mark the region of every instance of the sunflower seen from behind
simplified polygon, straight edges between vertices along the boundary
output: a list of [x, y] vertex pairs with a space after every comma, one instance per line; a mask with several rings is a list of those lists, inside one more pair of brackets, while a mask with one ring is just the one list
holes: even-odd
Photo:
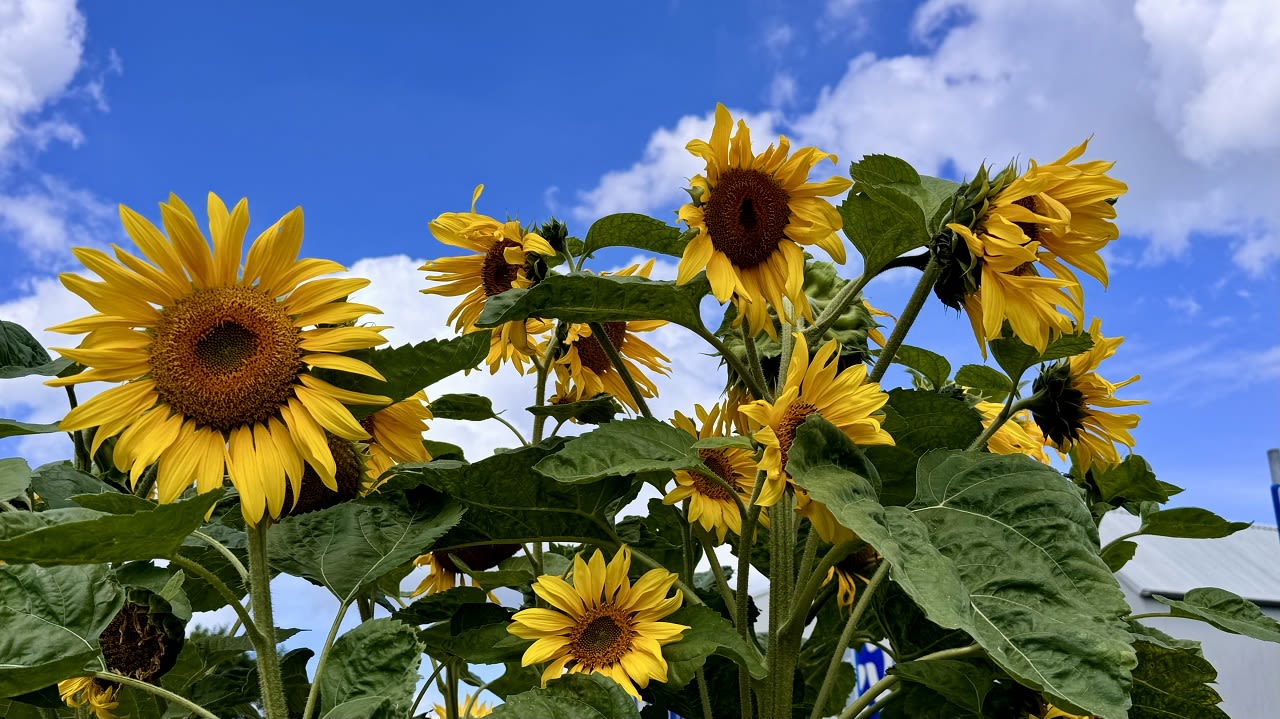
[[776, 338], [777, 329], [767, 310], [770, 306], [782, 319], [788, 319], [784, 298], [790, 301], [792, 315], [812, 319], [812, 312], [804, 291], [804, 248], [817, 245], [839, 263], [846, 261], [845, 249], [836, 231], [843, 226], [837, 209], [824, 198], [846, 192], [853, 181], [837, 176], [813, 184], [807, 180], [816, 164], [829, 158], [835, 165], [837, 157], [813, 147], [802, 147], [791, 153], [789, 141], [784, 136], [757, 156], [752, 150], [749, 128], [741, 119], [734, 134], [731, 113], [718, 103], [710, 139], [689, 141], [686, 149], [706, 162], [705, 173], [691, 178], [690, 201], [678, 210], [679, 219], [698, 234], [686, 246], [677, 269], [677, 284], [685, 284], [705, 270], [715, 298], [723, 304], [732, 298], [738, 310], [737, 323], [745, 319], [753, 335], [763, 331]]
[[[429, 224], [432, 235], [442, 243], [470, 251], [468, 255], [445, 257], [428, 261], [418, 269], [428, 273], [426, 279], [438, 285], [421, 290], [425, 294], [464, 297], [446, 319], [460, 332], [469, 333], [480, 330], [475, 324], [488, 298], [515, 288], [529, 288], [536, 282], [529, 265], [538, 257], [549, 257], [556, 254], [550, 243], [537, 233], [525, 231], [516, 220], [503, 222], [476, 212], [476, 204], [484, 188], [482, 183], [474, 189], [470, 212], [445, 212]], [[549, 330], [552, 325], [542, 320], [531, 319], [506, 323], [492, 329], [489, 352], [486, 361], [492, 374], [496, 372], [503, 362], [510, 362], [520, 373], [540, 347], [536, 336]]]
[[607, 564], [598, 548], [587, 562], [575, 556], [571, 583], [556, 575], [541, 575], [532, 586], [534, 592], [549, 608], [535, 607], [517, 612], [507, 630], [515, 636], [535, 641], [522, 656], [522, 667], [546, 663], [541, 675], [542, 685], [566, 672], [599, 673], [611, 678], [630, 694], [639, 699], [638, 688], [646, 688], [651, 681], [667, 682], [667, 666], [661, 647], [680, 640], [688, 626], [662, 621], [680, 607], [684, 597], [680, 589], [668, 597], [677, 575], [658, 567], [643, 574], [634, 584], [629, 579], [630, 551], [623, 545]]
[[92, 381], [123, 382], [71, 410], [59, 425], [66, 432], [97, 428], [90, 450], [94, 455], [106, 439], [118, 436], [111, 459], [136, 484], [145, 469], [155, 463], [159, 502], [172, 502], [194, 482], [200, 493], [221, 486], [225, 474], [237, 490], [247, 523], [282, 515], [286, 482], [297, 497], [305, 468], [311, 467], [329, 489], [336, 489], [335, 466], [325, 433], [355, 442], [369, 437], [345, 405], [382, 405], [388, 398], [344, 390], [312, 374], [315, 367], [383, 379], [373, 367], [342, 353], [382, 345], [381, 327], [352, 326], [362, 316], [379, 310], [343, 299], [369, 283], [361, 278], [319, 278], [344, 268], [331, 260], [297, 258], [303, 235], [302, 208], [295, 208], [256, 237], [240, 263], [249, 217], [246, 199], [229, 211], [218, 196], [210, 192], [207, 205], [212, 248], [189, 208], [173, 194], [160, 208], [164, 232], [130, 208], [119, 207], [124, 228], [140, 249], [141, 257], [113, 245], [115, 259], [98, 249], [76, 248], [73, 254], [102, 281], [66, 272], [61, 283], [96, 309], [94, 314], [49, 329], [70, 334], [87, 333], [78, 347], [56, 351], [87, 368], [82, 374], [50, 380], [48, 385], [63, 386]]
[[[696, 471], [678, 470], [674, 472], [676, 484], [664, 497], [663, 502], [669, 505], [688, 500], [688, 517], [691, 522], [697, 522], [720, 543], [724, 542], [728, 532], [739, 534], [741, 530], [741, 516], [738, 503], [748, 504], [755, 484], [756, 465], [753, 451], [747, 448], [726, 446], [713, 448], [701, 448], [697, 450], [704, 465], [723, 481], [722, 485]], [[726, 406], [717, 404], [708, 409], [695, 405], [695, 418], [676, 412], [671, 424], [698, 439], [731, 436], [733, 427]]]

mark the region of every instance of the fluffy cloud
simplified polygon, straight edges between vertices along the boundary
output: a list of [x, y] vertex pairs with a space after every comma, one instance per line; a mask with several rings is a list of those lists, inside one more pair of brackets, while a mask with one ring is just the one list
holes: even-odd
[[[787, 124], [793, 140], [836, 152], [846, 160], [877, 151], [899, 155], [929, 174], [953, 167], [970, 174], [982, 161], [1000, 164], [1013, 157], [1048, 160], [1093, 134], [1089, 157], [1116, 159], [1115, 173], [1132, 188], [1121, 202], [1121, 230], [1148, 239], [1143, 259], [1151, 263], [1184, 253], [1193, 234], [1230, 235], [1232, 259], [1243, 269], [1257, 274], [1280, 257], [1280, 187], [1274, 180], [1280, 159], [1280, 64], [1280, 18], [1261, 0], [1179, 3], [1054, 0], [1030, 4], [1005, 0], [932, 0], [917, 10], [915, 34], [931, 48], [926, 54], [885, 57], [864, 54], [851, 60], [841, 78], [821, 92], [813, 107]], [[656, 130], [641, 160], [627, 170], [607, 173], [595, 188], [582, 194], [581, 219], [619, 210], [652, 211], [674, 208], [687, 177], [699, 169], [682, 147], [689, 138], [706, 136], [710, 118], [682, 118], [673, 128]], [[751, 126], [760, 145], [776, 135], [775, 116]]]
[[85, 33], [84, 19], [76, 9], [74, 0], [4, 0], [0, 5], [0, 158], [4, 157], [5, 149], [29, 128], [24, 126], [25, 116], [39, 110], [65, 90], [79, 68]]

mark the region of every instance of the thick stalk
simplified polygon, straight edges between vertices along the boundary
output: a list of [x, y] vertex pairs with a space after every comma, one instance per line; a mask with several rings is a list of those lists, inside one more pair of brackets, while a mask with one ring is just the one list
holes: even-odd
[[314, 675], [315, 679], [311, 685], [303, 713], [302, 719], [311, 719], [319, 699], [320, 677], [331, 650], [335, 642], [340, 625], [349, 607], [349, 602], [342, 602], [331, 626], [325, 642], [317, 659]]
[[786, 716], [791, 712], [795, 666], [797, 659], [794, 643], [782, 631], [792, 605], [795, 578], [794, 571], [795, 536], [794, 531], [794, 495], [785, 492], [780, 501], [771, 508], [770, 599], [770, 642], [768, 654], [770, 668], [772, 716]]
[[[783, 391], [794, 346], [794, 326], [789, 323], [783, 323], [779, 337], [781, 347], [779, 368], [776, 383], [776, 388], [779, 393]], [[790, 302], [784, 299], [784, 305], [790, 312]]]
[[819, 342], [825, 333], [848, 308], [863, 289], [869, 282], [872, 277], [864, 273], [857, 278], [848, 282], [839, 290], [816, 320], [805, 332], [806, 339], [811, 346]]
[[[546, 399], [546, 384], [554, 356], [559, 344], [559, 324], [554, 330], [541, 359], [534, 359], [536, 371], [535, 406], [544, 406]], [[536, 444], [542, 440], [546, 419], [546, 415], [536, 415], [534, 419], [532, 433], [532, 443]]]
[[704, 670], [700, 668], [695, 671], [695, 679], [698, 685], [701, 705], [704, 719], [715, 719], [711, 703], [709, 689]]
[[[742, 524], [742, 531], [739, 538], [738, 549], [737, 581], [735, 611], [735, 622], [741, 634], [750, 647], [759, 649], [754, 629], [749, 622], [749, 596], [748, 589], [750, 566], [750, 555], [755, 539], [755, 530], [762, 507], [756, 503], [762, 491], [766, 476], [765, 472], [757, 472], [747, 511]], [[754, 718], [752, 678], [745, 667], [739, 667], [740, 705], [743, 719], [750, 719]]]
[[936, 257], [931, 257], [923, 272], [922, 276], [895, 325], [868, 380], [871, 383], [878, 383], [885, 373], [928, 297], [943, 266]]
[[588, 323], [594, 337], [623, 381], [634, 401], [641, 415], [652, 420], [652, 414], [639, 387], [625, 365], [623, 359], [600, 323], [596, 322]]
[[253, 616], [261, 643], [255, 646], [265, 719], [288, 719], [287, 705], [284, 697], [282, 676], [276, 646], [276, 640], [270, 590], [270, 572], [267, 553], [267, 532], [270, 521], [264, 520], [247, 530], [250, 583], [250, 593]]
[[[752, 374], [750, 386], [757, 385], [765, 390], [766, 395], [754, 397], [756, 399], [762, 399], [770, 402], [774, 402], [774, 396], [769, 390], [769, 385], [763, 374], [763, 369], [754, 338], [748, 329], [748, 323], [744, 322], [740, 328], [740, 334], [744, 344], [747, 362], [747, 369]], [[747, 384], [747, 378], [742, 379]]]
[[[820, 539], [815, 529], [810, 525], [806, 540], [801, 562], [796, 573], [796, 580], [797, 584], [802, 581], [807, 582], [809, 576], [813, 569], [813, 565], [816, 560], [816, 555]], [[797, 611], [797, 608], [793, 605], [792, 612]], [[799, 595], [794, 595], [797, 600]]]
[[216, 715], [207, 709], [177, 694], [158, 686], [119, 673], [107, 671], [92, 672], [95, 678], [129, 686], [152, 694], [174, 704], [181, 706], [196, 715], [205, 719], [219, 719]]
[[134, 494], [139, 497], [148, 498], [155, 484], [158, 468], [158, 464], [153, 464], [145, 470], [139, 479], [138, 483], [134, 488]]
[[814, 569], [795, 596], [792, 609], [780, 631], [785, 636], [800, 635], [808, 609], [824, 583], [827, 571], [839, 561], [850, 554], [856, 542], [848, 541], [832, 547]]
[[844, 627], [828, 665], [826, 673], [809, 719], [820, 719], [822, 710], [834, 686], [836, 674], [859, 622], [862, 616], [869, 606], [871, 597], [889, 573], [889, 562], [883, 561], [856, 602]]
[[445, 661], [445, 706], [447, 719], [459, 719], [458, 684], [455, 667], [452, 661]]

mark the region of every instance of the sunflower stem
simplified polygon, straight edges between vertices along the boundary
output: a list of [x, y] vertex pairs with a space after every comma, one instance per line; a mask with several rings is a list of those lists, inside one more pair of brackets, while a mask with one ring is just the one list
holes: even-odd
[[276, 640], [270, 592], [270, 572], [267, 553], [267, 533], [270, 520], [263, 520], [247, 530], [250, 583], [250, 594], [254, 620], [257, 625], [259, 642], [255, 646], [265, 719], [287, 719], [288, 713], [283, 691], [283, 683], [276, 645]]
[[149, 693], [183, 707], [196, 715], [205, 719], [218, 719], [217, 715], [200, 705], [195, 703], [188, 699], [161, 687], [119, 673], [108, 671], [96, 671], [91, 675], [96, 678], [132, 687]]
[[763, 382], [757, 380], [753, 373], [743, 364], [713, 332], [700, 322], [697, 327], [690, 328], [700, 337], [713, 347], [722, 359], [747, 385], [753, 397], [758, 399], [772, 396]]
[[443, 663], [435, 666], [432, 674], [428, 676], [423, 685], [416, 696], [409, 713], [411, 717], [416, 716], [416, 711], [427, 691], [443, 669], [445, 665]]
[[781, 635], [800, 635], [809, 607], [825, 582], [827, 571], [838, 562], [848, 556], [856, 545], [855, 541], [847, 541], [834, 546], [829, 550], [807, 578], [794, 600], [792, 610], [780, 630]]
[[727, 578], [714, 552], [714, 547], [711, 542], [709, 534], [704, 531], [695, 531], [706, 556], [719, 593], [727, 608], [734, 606], [734, 598]]
[[198, 563], [181, 555], [175, 555], [169, 559], [169, 564], [186, 572], [197, 576], [204, 580], [224, 599], [237, 615], [237, 622], [243, 624], [249, 637], [256, 648], [262, 643], [264, 637], [254, 620], [239, 599], [243, 594], [238, 595], [214, 573]]
[[[752, 375], [751, 380], [765, 391], [765, 395], [755, 397], [755, 399], [762, 399], [770, 402], [774, 402], [774, 395], [769, 390], [768, 383], [763, 373], [763, 368], [756, 343], [748, 328], [749, 323], [745, 322], [740, 326], [740, 332], [744, 345], [747, 361], [747, 367]], [[746, 382], [747, 378], [742, 379]]]
[[685, 579], [691, 586], [694, 582], [694, 550], [692, 531], [689, 516], [690, 499], [685, 499], [681, 504], [681, 510], [683, 521], [679, 524], [682, 536], [682, 550], [683, 570]]
[[243, 583], [248, 584], [249, 580], [248, 572], [246, 568], [230, 549], [214, 538], [198, 530], [194, 530], [190, 535], [208, 544], [222, 555], [237, 571]]
[[331, 650], [335, 642], [340, 625], [350, 606], [350, 601], [343, 601], [340, 605], [337, 613], [332, 623], [324, 644], [318, 657], [314, 673], [314, 680], [311, 685], [301, 719], [311, 719], [319, 698], [320, 677]]
[[791, 606], [795, 580], [794, 571], [795, 538], [794, 531], [794, 494], [784, 493], [779, 502], [770, 508], [771, 525], [770, 578], [770, 641], [768, 654], [771, 685], [769, 694], [773, 709], [771, 716], [786, 716], [791, 712], [796, 654], [789, 636], [782, 631]]
[[[536, 371], [535, 406], [544, 406], [546, 401], [546, 384], [554, 355], [559, 345], [559, 324], [557, 324], [540, 361], [535, 358], [534, 362]], [[532, 432], [532, 443], [536, 444], [542, 440], [546, 419], [546, 415], [535, 415]]]
[[148, 498], [155, 484], [158, 468], [158, 464], [153, 464], [147, 468], [139, 479], [138, 483], [134, 488], [134, 494], [139, 497]]
[[[92, 472], [92, 460], [82, 430], [76, 430], [69, 433], [73, 442], [75, 454], [75, 468], [83, 472]], [[75, 392], [74, 386], [69, 385], [65, 387], [71, 409], [75, 409], [79, 405]]]
[[811, 713], [809, 719], [819, 719], [823, 714], [822, 709], [834, 687], [837, 672], [860, 620], [870, 604], [870, 599], [889, 573], [889, 562], [883, 561], [858, 598], [845, 624], [830, 661]]
[[[795, 341], [794, 332], [794, 325], [789, 322], [784, 322], [779, 337], [781, 348], [779, 369], [775, 384], [776, 388], [780, 394], [785, 386], [788, 368], [790, 363]], [[789, 300], [784, 298], [783, 303], [788, 313], [792, 310]]]
[[[812, 571], [820, 541], [818, 534], [810, 523], [800, 565], [796, 574], [797, 583], [803, 580], [806, 584]], [[806, 608], [801, 608], [793, 604], [792, 613]], [[798, 600], [800, 595], [796, 594], [793, 599]]]
[[876, 363], [867, 381], [871, 383], [878, 383], [884, 375], [924, 304], [942, 269], [942, 265], [936, 256], [932, 256], [925, 268], [920, 280], [909, 299], [884, 346]]
[[702, 710], [704, 719], [715, 719], [711, 703], [709, 689], [704, 669], [700, 668], [695, 671], [696, 682], [698, 686]]
[[525, 438], [515, 426], [498, 415], [496, 413], [492, 418], [507, 427], [516, 437], [520, 441], [522, 446], [529, 446], [529, 442]]
[[1012, 416], [1026, 407], [1032, 398], [1015, 402], [1015, 394], [1010, 392], [1001, 410], [984, 431], [968, 446], [967, 451], [973, 451], [985, 449], [989, 440]]
[[[839, 715], [839, 719], [853, 719], [859, 716], [872, 705], [876, 698], [900, 681], [899, 675], [889, 674], [870, 687]], [[983, 651], [980, 646], [973, 644], [965, 647], [943, 650], [926, 655], [915, 660], [915, 662], [963, 658], [979, 654]], [[881, 707], [874, 707], [875, 711]]]
[[458, 684], [454, 662], [449, 661], [445, 661], [445, 706], [447, 719], [459, 719]]
[[641, 415], [649, 419], [653, 419], [653, 415], [647, 405], [639, 387], [628, 370], [621, 356], [602, 326], [598, 321], [588, 323], [594, 337], [622, 379], [633, 399]]
[[827, 305], [815, 321], [805, 332], [806, 339], [811, 346], [820, 342], [824, 334], [833, 326], [836, 321], [852, 304], [872, 278], [865, 273], [853, 280], [847, 281]]

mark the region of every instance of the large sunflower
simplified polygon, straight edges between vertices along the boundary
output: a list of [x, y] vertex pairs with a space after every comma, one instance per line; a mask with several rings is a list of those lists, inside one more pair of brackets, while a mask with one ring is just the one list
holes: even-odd
[[[966, 298], [965, 306], [983, 347], [987, 339], [999, 336], [1003, 319], [1008, 319], [1017, 337], [1042, 351], [1053, 335], [1073, 329], [1069, 316], [1082, 322], [1083, 291], [1075, 274], [1064, 262], [1084, 271], [1106, 286], [1108, 278], [1107, 267], [1098, 252], [1118, 236], [1112, 202], [1127, 191], [1127, 185], [1105, 174], [1115, 163], [1102, 161], [1071, 163], [1087, 150], [1088, 139], [1053, 162], [1042, 166], [1031, 160], [1029, 169], [998, 192], [972, 230], [960, 224], [947, 225], [964, 239], [970, 253], [983, 261], [979, 294]], [[1053, 276], [1042, 278], [1033, 264], [1037, 262]]]
[[[676, 486], [663, 498], [664, 504], [673, 504], [689, 499], [689, 519], [698, 522], [708, 532], [714, 532], [719, 543], [724, 543], [728, 531], [741, 533], [741, 516], [737, 504], [727, 490], [698, 472], [680, 470], [675, 472]], [[756, 465], [753, 451], [738, 447], [700, 448], [698, 453], [706, 466], [732, 488], [744, 504], [748, 503], [755, 484]], [[733, 427], [725, 406], [715, 405], [709, 410], [695, 404], [695, 420], [677, 411], [672, 421], [674, 425], [698, 439], [730, 436]]]
[[[515, 288], [526, 288], [535, 284], [528, 271], [531, 255], [552, 256], [557, 253], [540, 234], [525, 231], [517, 221], [501, 222], [491, 217], [476, 213], [475, 207], [484, 187], [482, 183], [474, 189], [470, 212], [444, 212], [429, 224], [431, 232], [440, 242], [471, 251], [475, 254], [429, 260], [418, 269], [428, 272], [427, 280], [441, 285], [421, 290], [422, 293], [465, 297], [447, 319], [459, 332], [470, 333], [478, 330], [475, 324], [488, 298]], [[492, 329], [490, 351], [486, 359], [492, 373], [497, 371], [503, 361], [509, 361], [522, 374], [531, 356], [539, 350], [535, 336], [550, 329], [551, 323], [532, 319], [507, 323]]]
[[[988, 449], [994, 454], [1023, 454], [1042, 463], [1048, 463], [1049, 459], [1044, 449], [1045, 439], [1040, 429], [1032, 420], [1029, 411], [1020, 411], [1012, 416], [998, 428], [988, 441]], [[994, 421], [1003, 409], [1002, 403], [980, 401], [975, 405], [975, 409], [981, 414], [984, 428]]]
[[629, 581], [630, 551], [623, 545], [607, 565], [598, 549], [587, 563], [575, 556], [571, 584], [558, 576], [542, 575], [533, 585], [533, 592], [551, 608], [529, 608], [516, 613], [507, 631], [524, 639], [536, 640], [523, 654], [522, 666], [547, 662], [542, 674], [543, 685], [565, 672], [601, 673], [613, 679], [633, 696], [639, 697], [637, 686], [644, 689], [650, 680], [667, 681], [667, 664], [662, 654], [662, 646], [680, 640], [688, 626], [659, 621], [677, 610], [684, 599], [681, 590], [667, 596], [677, 577], [664, 569], [651, 569], [633, 584]]
[[266, 515], [279, 518], [284, 503], [286, 479], [297, 497], [306, 464], [333, 490], [336, 466], [326, 440], [326, 432], [351, 441], [369, 438], [344, 404], [386, 404], [387, 398], [343, 390], [311, 374], [312, 367], [382, 378], [372, 366], [339, 353], [382, 345], [381, 328], [345, 326], [378, 309], [341, 300], [369, 283], [360, 278], [313, 278], [344, 269], [330, 260], [297, 259], [303, 232], [303, 212], [297, 207], [255, 238], [241, 267], [242, 245], [250, 216], [243, 198], [230, 213], [217, 195], [209, 193], [208, 206], [212, 252], [189, 208], [173, 194], [159, 207], [167, 236], [132, 209], [119, 207], [124, 227], [142, 251], [142, 259], [113, 246], [118, 263], [102, 251], [80, 247], [72, 252], [104, 281], [96, 282], [71, 273], [61, 275], [62, 283], [96, 309], [98, 313], [49, 329], [70, 334], [88, 333], [78, 348], [57, 351], [90, 369], [80, 374], [48, 381], [54, 387], [90, 381], [123, 382], [70, 411], [59, 425], [66, 432], [98, 427], [90, 450], [95, 453], [107, 438], [119, 435], [112, 459], [136, 483], [143, 471], [156, 462], [158, 501], [173, 502], [193, 481], [201, 493], [221, 485], [225, 473], [238, 491], [245, 520], [253, 525]]
[[825, 158], [837, 163], [836, 156], [813, 147], [800, 148], [792, 155], [785, 135], [759, 155], [752, 153], [749, 130], [742, 119], [731, 138], [732, 118], [725, 106], [718, 103], [710, 141], [692, 140], [686, 149], [706, 162], [706, 172], [691, 179], [691, 202], [679, 208], [678, 218], [699, 233], [687, 245], [678, 266], [677, 283], [684, 284], [705, 269], [716, 299], [723, 303], [734, 297], [738, 322], [745, 318], [753, 334], [763, 331], [776, 338], [777, 331], [766, 309], [770, 306], [785, 319], [784, 297], [790, 300], [792, 314], [812, 319], [810, 305], [804, 293], [804, 246], [818, 245], [840, 264], [845, 261], [845, 249], [836, 232], [843, 224], [837, 209], [822, 197], [838, 195], [851, 187], [851, 180], [836, 176], [815, 184], [807, 181], [812, 168]]
[[1114, 397], [1116, 390], [1137, 381], [1141, 376], [1135, 375], [1119, 383], [1112, 383], [1095, 373], [1102, 361], [1112, 356], [1123, 341], [1123, 337], [1107, 338], [1100, 334], [1100, 320], [1094, 318], [1088, 330], [1094, 344], [1088, 351], [1057, 363], [1043, 370], [1033, 385], [1033, 390], [1040, 396], [1031, 403], [1032, 416], [1049, 443], [1063, 453], [1075, 449], [1077, 463], [1083, 473], [1096, 464], [1106, 468], [1121, 462], [1116, 446], [1117, 442], [1131, 449], [1135, 442], [1129, 431], [1138, 425], [1140, 418], [1135, 414], [1113, 414], [1103, 410], [1145, 404], [1146, 400], [1121, 400]]
[[780, 499], [789, 482], [785, 469], [787, 455], [799, 426], [809, 415], [818, 414], [837, 427], [854, 442], [861, 445], [895, 444], [892, 436], [882, 429], [878, 411], [887, 401], [888, 397], [877, 384], [866, 382], [866, 368], [861, 363], [837, 373], [837, 343], [831, 339], [810, 359], [803, 333], [796, 333], [793, 351], [787, 370], [784, 386], [773, 403], [760, 399], [740, 409], [760, 429], [752, 436], [765, 447], [759, 466], [766, 474], [766, 483], [757, 501], [760, 505], [771, 506]]
[[[556, 361], [557, 387], [566, 386], [570, 389], [560, 397], [571, 401], [590, 399], [601, 393], [608, 393], [633, 411], [638, 411], [638, 405], [623, 379], [608, 357], [588, 324], [570, 324], [562, 344], [563, 353]], [[601, 325], [608, 339], [621, 357], [624, 365], [644, 398], [657, 397], [657, 386], [640, 368], [665, 375], [669, 371], [665, 363], [670, 359], [638, 337], [637, 333], [651, 331], [667, 324], [661, 320], [605, 322]], [[613, 274], [620, 276], [636, 275], [648, 278], [655, 261], [650, 260], [643, 265], [631, 265]]]

